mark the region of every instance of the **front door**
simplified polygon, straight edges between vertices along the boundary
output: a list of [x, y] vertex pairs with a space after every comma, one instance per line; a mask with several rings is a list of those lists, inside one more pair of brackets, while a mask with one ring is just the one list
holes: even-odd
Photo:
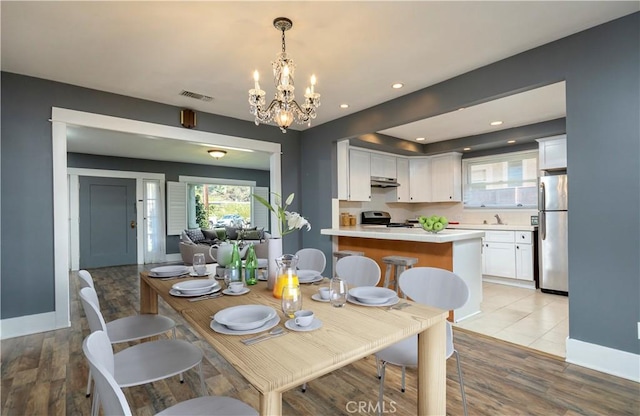
[[80, 177], [79, 203], [80, 230], [80, 268], [84, 269], [120, 265], [137, 264], [136, 219], [136, 179], [129, 179], [94, 177]]

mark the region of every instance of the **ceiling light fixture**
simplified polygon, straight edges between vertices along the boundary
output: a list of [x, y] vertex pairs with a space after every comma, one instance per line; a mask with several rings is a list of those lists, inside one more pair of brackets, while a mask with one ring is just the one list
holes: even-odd
[[462, 149], [465, 151], [468, 151], [472, 149], [470, 147], [466, 147]]
[[509, 144], [517, 143], [516, 142], [516, 140], [510, 140], [506, 142]]
[[494, 121], [489, 124], [492, 126], [496, 126], [501, 125], [504, 123], [501, 121]]
[[424, 137], [419, 137], [414, 140], [418, 141], [424, 141], [427, 139]]
[[394, 83], [392, 86], [392, 88], [397, 89], [399, 89], [403, 87], [405, 85], [401, 83]]
[[349, 104], [342, 104], [341, 103], [340, 108], [346, 109], [347, 108], [349, 108]]
[[209, 150], [208, 152], [210, 156], [216, 159], [219, 159], [225, 156], [227, 152], [223, 150], [219, 150], [215, 149], [216, 150]]
[[286, 52], [285, 37], [285, 31], [291, 29], [293, 24], [289, 18], [279, 17], [273, 20], [274, 27], [282, 33], [282, 52], [276, 55], [276, 60], [272, 62], [273, 71], [276, 88], [275, 96], [269, 105], [265, 107], [265, 91], [260, 89], [259, 82], [259, 74], [257, 69], [254, 73], [254, 88], [249, 90], [250, 111], [255, 117], [255, 125], [273, 120], [285, 134], [287, 129], [291, 125], [295, 117], [300, 124], [306, 123], [310, 126], [311, 120], [316, 118], [316, 110], [320, 105], [320, 95], [314, 91], [316, 80], [315, 74], [311, 76], [311, 86], [306, 89], [304, 105], [300, 106], [295, 100], [294, 89], [294, 78], [295, 66], [293, 60], [289, 58]]

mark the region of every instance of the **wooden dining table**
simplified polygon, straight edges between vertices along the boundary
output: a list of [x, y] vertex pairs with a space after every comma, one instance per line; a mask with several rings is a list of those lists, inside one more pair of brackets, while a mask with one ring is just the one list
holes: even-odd
[[[418, 334], [418, 386], [417, 415], [446, 415], [446, 391], [445, 322], [448, 312], [407, 301], [412, 305], [399, 310], [382, 307], [362, 306], [350, 302], [338, 309], [329, 303], [319, 302], [311, 299], [320, 286], [311, 284], [302, 284], [303, 308], [312, 310], [323, 325], [319, 329], [307, 332], [289, 331], [284, 335], [252, 345], [245, 345], [240, 341], [255, 335], [226, 335], [215, 332], [211, 327], [212, 316], [222, 309], [240, 305], [265, 305], [273, 307], [282, 319], [278, 325], [283, 327], [286, 320], [281, 312], [280, 300], [275, 298], [262, 281], [250, 287], [250, 292], [240, 296], [226, 296], [190, 303], [189, 298], [172, 296], [169, 291], [174, 283], [185, 280], [165, 280], [150, 277], [146, 271], [140, 273], [140, 312], [157, 314], [158, 310], [158, 299], [161, 298], [184, 317], [186, 321], [260, 393], [260, 415], [282, 415], [282, 396], [283, 392], [361, 359], [412, 335]], [[357, 398], [375, 403], [378, 397]]]

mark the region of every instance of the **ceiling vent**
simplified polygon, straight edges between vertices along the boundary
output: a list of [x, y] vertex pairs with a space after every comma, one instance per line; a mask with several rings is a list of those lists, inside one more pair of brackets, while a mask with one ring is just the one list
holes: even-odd
[[208, 102], [212, 101], [213, 97], [197, 93], [184, 90], [179, 95], [183, 96], [203, 101]]

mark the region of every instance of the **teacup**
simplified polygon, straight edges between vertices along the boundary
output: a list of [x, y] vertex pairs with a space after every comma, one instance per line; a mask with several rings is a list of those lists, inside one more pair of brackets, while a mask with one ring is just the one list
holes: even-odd
[[235, 282], [235, 281], [229, 283], [229, 290], [234, 293], [238, 293], [242, 291], [244, 288], [244, 283], [242, 282]]
[[323, 300], [329, 300], [330, 298], [330, 288], [328, 287], [322, 287], [318, 289], [318, 292], [320, 296]]
[[309, 310], [302, 310], [294, 312], [294, 317], [295, 315], [294, 321], [296, 325], [303, 327], [309, 326], [313, 321], [314, 319], [314, 315], [313, 311]]

